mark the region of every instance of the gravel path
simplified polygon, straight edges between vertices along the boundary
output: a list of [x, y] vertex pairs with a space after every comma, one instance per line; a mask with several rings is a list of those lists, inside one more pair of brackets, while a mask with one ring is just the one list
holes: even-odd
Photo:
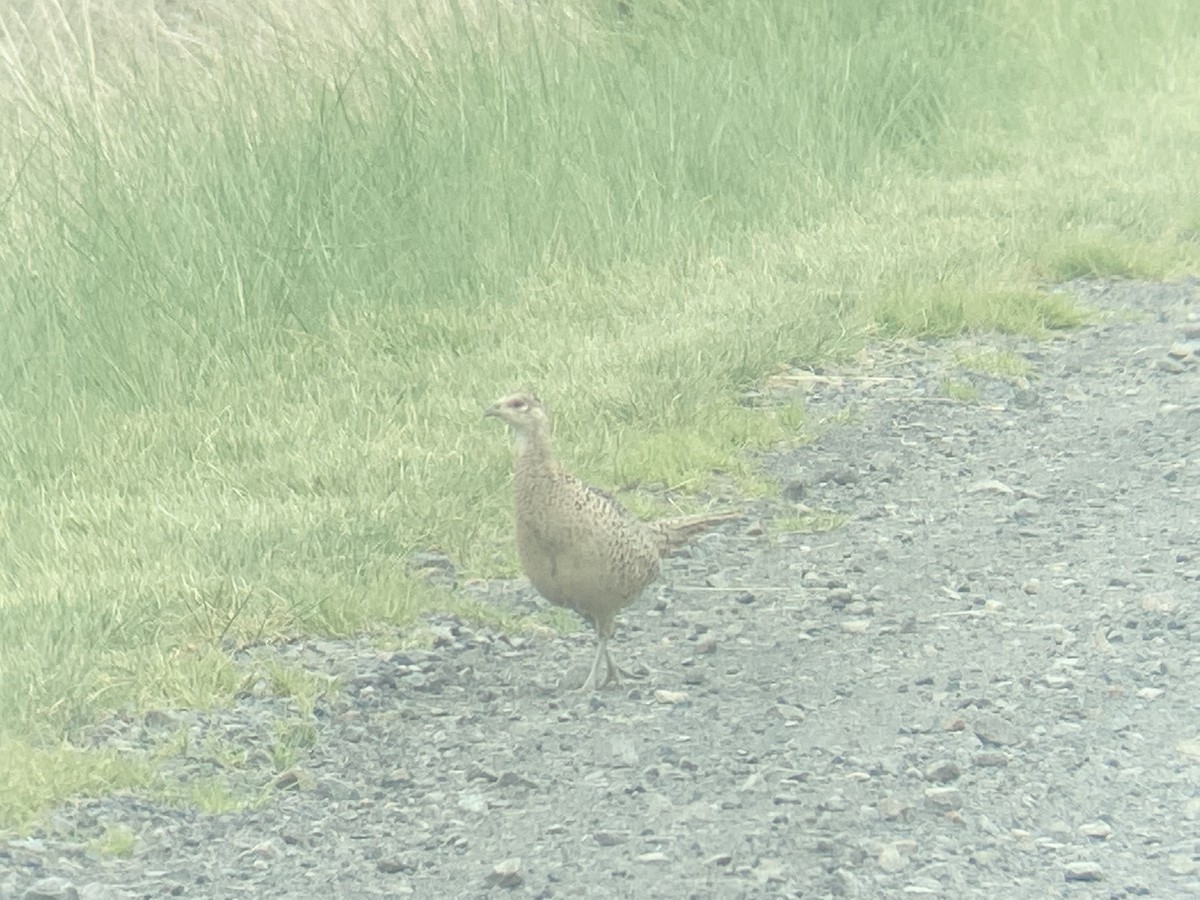
[[[189, 729], [188, 750], [170, 764], [194, 781], [215, 773], [266, 796], [258, 808], [214, 816], [123, 796], [77, 803], [59, 811], [33, 838], [0, 841], [0, 897], [465, 897], [506, 894], [535, 897], [1200, 897], [1200, 280], [1180, 284], [1072, 284], [1087, 305], [1112, 312], [1093, 326], [1051, 342], [995, 341], [1033, 364], [1028, 384], [962, 372], [950, 344], [882, 349], [853, 372], [776, 378], [772, 395], [803, 389], [810, 413], [833, 422], [813, 444], [764, 457], [783, 499], [761, 503], [750, 520], [725, 526], [667, 564], [664, 579], [622, 617], [613, 652], [646, 677], [596, 696], [563, 690], [584, 680], [593, 635], [507, 637], [446, 619], [430, 623], [442, 646], [427, 652], [379, 653], [366, 641], [318, 641], [252, 650], [342, 678], [343, 689], [316, 706], [316, 741], [280, 774], [270, 749], [297, 712], [260, 684], [231, 709], [209, 714], [175, 711], [97, 728], [95, 741], [115, 747], [143, 746]], [[813, 534], [780, 533], [805, 507], [845, 514], [841, 528]], [[463, 586], [498, 604], [537, 604], [520, 582]], [[114, 827], [135, 835], [132, 856], [97, 853], [94, 840]], [[943, 378], [972, 383], [975, 402], [944, 400]], [[211, 750], [217, 738], [245, 753], [233, 759]]]

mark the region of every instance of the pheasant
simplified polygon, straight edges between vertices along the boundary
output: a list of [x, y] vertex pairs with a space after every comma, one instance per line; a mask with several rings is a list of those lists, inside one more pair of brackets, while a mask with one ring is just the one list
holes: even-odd
[[531, 394], [515, 393], [503, 397], [483, 413], [500, 419], [512, 427], [516, 448], [514, 492], [517, 545], [522, 568], [537, 591], [551, 603], [574, 610], [594, 625], [598, 641], [596, 656], [582, 690], [587, 691], [618, 683], [623, 673], [614, 662], [607, 645], [614, 632], [616, 614], [634, 600], [659, 575], [659, 559], [717, 523], [740, 517], [736, 512], [704, 514], [642, 522], [611, 496], [568, 473], [555, 459], [550, 448], [550, 416], [544, 404]]

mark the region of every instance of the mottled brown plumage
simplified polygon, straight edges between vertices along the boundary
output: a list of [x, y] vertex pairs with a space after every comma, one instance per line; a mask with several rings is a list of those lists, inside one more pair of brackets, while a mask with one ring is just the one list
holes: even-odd
[[[660, 558], [717, 523], [739, 516], [735, 513], [687, 516], [645, 523], [634, 516], [610, 495], [588, 485], [569, 473], [554, 459], [550, 446], [550, 418], [544, 405], [531, 395], [518, 393], [506, 396], [484, 411], [510, 424], [516, 439], [514, 495], [518, 552], [524, 570], [537, 591], [553, 604], [573, 609], [593, 623], [598, 637], [597, 655], [583, 690], [618, 682], [620, 673], [607, 649], [618, 611], [631, 603], [658, 575]], [[602, 660], [607, 668], [602, 681], [599, 674]]]

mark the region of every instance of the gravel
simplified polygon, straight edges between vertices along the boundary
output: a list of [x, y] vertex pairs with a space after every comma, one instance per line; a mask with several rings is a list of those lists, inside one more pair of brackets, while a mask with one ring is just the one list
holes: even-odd
[[[660, 583], [622, 617], [613, 651], [644, 678], [596, 695], [578, 693], [594, 648], [592, 634], [506, 636], [444, 616], [428, 623], [439, 645], [428, 651], [384, 652], [364, 640], [313, 640], [244, 650], [341, 680], [307, 719], [263, 684], [250, 687], [231, 710], [175, 710], [110, 720], [91, 734], [95, 744], [133, 751], [189, 734], [167, 772], [194, 785], [215, 775], [263, 800], [256, 807], [217, 815], [133, 795], [79, 800], [53, 812], [32, 836], [0, 841], [0, 898], [524, 896], [537, 897], [1196, 897], [1200, 892], [1200, 280], [1178, 284], [1075, 283], [1066, 287], [1101, 314], [1094, 325], [1047, 342], [987, 338], [1033, 366], [1028, 379], [967, 373], [954, 360], [970, 341], [877, 348], [848, 369], [778, 376], [753, 403], [785, 402], [799, 394], [822, 429], [815, 442], [762, 456], [782, 492], [671, 560]], [[459, 586], [483, 601], [525, 610], [541, 604], [521, 581]], [[290, 760], [275, 756], [282, 724], [306, 722], [314, 739]], [[790, 534], [780, 529], [815, 510], [848, 517], [832, 531]], [[133, 835], [130, 855], [101, 852], [98, 841], [116, 832]], [[969, 383], [978, 399], [960, 403], [945, 397], [944, 378]], [[423, 566], [452, 581], [452, 565], [431, 558]], [[241, 755], [213, 753], [214, 739]]]

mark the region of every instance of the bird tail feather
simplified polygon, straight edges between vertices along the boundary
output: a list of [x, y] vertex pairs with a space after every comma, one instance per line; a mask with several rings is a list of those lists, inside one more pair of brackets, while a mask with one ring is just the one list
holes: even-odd
[[700, 514], [663, 519], [648, 523], [655, 534], [661, 556], [685, 545], [691, 538], [708, 530], [720, 523], [741, 517], [742, 513], [735, 512]]

